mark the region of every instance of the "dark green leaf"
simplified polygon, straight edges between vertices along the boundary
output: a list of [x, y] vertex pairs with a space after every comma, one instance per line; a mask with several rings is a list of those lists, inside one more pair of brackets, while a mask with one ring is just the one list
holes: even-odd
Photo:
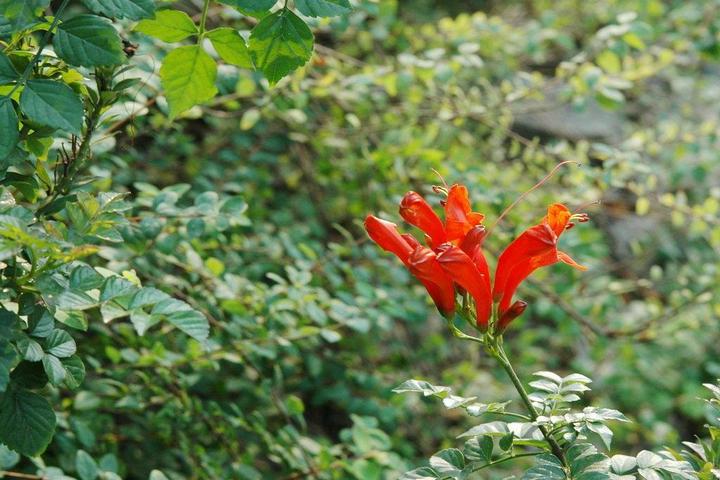
[[81, 131], [83, 119], [83, 106], [77, 94], [68, 86], [58, 81], [44, 79], [28, 80], [20, 97], [20, 110], [37, 124], [45, 125], [79, 135]]
[[56, 329], [49, 335], [45, 341], [45, 351], [54, 355], [60, 358], [64, 358], [72, 356], [76, 351], [76, 343], [69, 333], [63, 330]]
[[87, 265], [80, 265], [71, 271], [70, 280], [70, 287], [75, 290], [84, 291], [99, 288], [102, 284], [104, 280], [104, 277], [98, 273], [95, 269]]
[[220, 0], [221, 2], [239, 9], [252, 15], [257, 16], [262, 12], [268, 12], [277, 2], [277, 0]]
[[0, 85], [8, 84], [15, 81], [19, 78], [20, 74], [19, 74], [10, 60], [3, 52], [0, 52]]
[[230, 64], [245, 68], [254, 68], [249, 51], [244, 40], [236, 30], [229, 28], [218, 28], [208, 32], [207, 35], [218, 54], [224, 61]]
[[139, 20], [145, 18], [150, 18], [154, 15], [155, 7], [153, 0], [83, 0], [86, 6], [95, 13], [99, 13], [109, 17], [120, 18], [126, 18], [132, 20]]
[[160, 72], [161, 82], [170, 107], [170, 116], [174, 117], [181, 113], [198, 104], [213, 98], [217, 91], [215, 84], [217, 69], [215, 62], [199, 45], [179, 47], [165, 57]]
[[11, 343], [3, 339], [0, 342], [0, 392], [4, 392], [6, 389], [10, 380], [10, 372], [17, 364], [20, 359], [15, 349]]
[[2, 97], [0, 100], [0, 131], [3, 132], [0, 138], [0, 160], [8, 156], [16, 146], [19, 139], [19, 131], [18, 118], [11, 100], [9, 97]]
[[10, 29], [10, 33], [14, 33], [30, 26], [37, 21], [37, 19], [50, 2], [47, 0], [0, 0], [0, 12], [4, 13], [1, 17], [8, 21]]
[[40, 395], [24, 390], [11, 389], [0, 395], [0, 441], [13, 450], [25, 455], [34, 456], [43, 452], [51, 440], [55, 427], [56, 417], [48, 401]]
[[313, 50], [313, 34], [307, 25], [291, 11], [283, 9], [265, 17], [252, 30], [249, 42], [249, 47], [255, 66], [264, 73], [271, 85], [275, 83], [304, 64], [311, 58]]
[[94, 15], [86, 14], [77, 16], [60, 24], [53, 40], [54, 49], [58, 56], [73, 65], [91, 67], [117, 65], [125, 60], [119, 35], [108, 19]]
[[436, 471], [429, 467], [423, 467], [406, 472], [400, 476], [398, 480], [434, 480], [442, 478]]
[[43, 367], [48, 378], [51, 383], [56, 386], [60, 385], [66, 377], [66, 372], [60, 360], [55, 355], [43, 355], [42, 361]]
[[103, 302], [119, 297], [133, 294], [140, 289], [135, 284], [124, 278], [117, 276], [111, 276], [106, 279], [100, 290], [100, 301]]
[[171, 298], [168, 294], [160, 290], [150, 287], [143, 287], [133, 296], [128, 305], [128, 309], [134, 309], [148, 305], [153, 305], [161, 301]]
[[36, 341], [28, 337], [25, 337], [18, 340], [17, 345], [18, 349], [24, 360], [31, 362], [38, 362], [42, 360], [44, 353], [42, 346]]
[[444, 476], [455, 476], [461, 472], [465, 465], [465, 460], [461, 451], [454, 448], [450, 448], [438, 452], [430, 458], [429, 462], [431, 467], [440, 474]]
[[86, 370], [83, 361], [76, 355], [61, 359], [62, 364], [66, 371], [65, 384], [69, 389], [76, 389], [81, 385], [85, 377]]
[[295, 5], [298, 10], [305, 15], [313, 17], [330, 17], [345, 14], [350, 12], [352, 8], [348, 0], [295, 0]]
[[135, 28], [135, 30], [167, 42], [177, 42], [198, 33], [197, 27], [190, 17], [184, 12], [177, 10], [161, 10], [156, 12], [154, 19], [146, 19], [139, 22]]

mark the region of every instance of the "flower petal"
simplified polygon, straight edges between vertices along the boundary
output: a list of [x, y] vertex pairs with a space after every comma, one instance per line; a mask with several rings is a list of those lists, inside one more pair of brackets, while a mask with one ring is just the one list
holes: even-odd
[[445, 230], [448, 242], [457, 242], [463, 239], [466, 234], [475, 226], [480, 224], [484, 220], [484, 215], [472, 211], [467, 188], [463, 185], [455, 184], [449, 190], [447, 199], [444, 205], [445, 211]]
[[444, 271], [438, 261], [435, 253], [429, 248], [422, 246], [418, 246], [410, 255], [408, 261], [408, 267], [411, 273], [419, 279], [426, 288], [441, 314], [449, 319], [455, 313], [455, 289], [453, 281]]
[[449, 277], [463, 288], [469, 292], [475, 302], [476, 308], [477, 326], [484, 330], [487, 329], [489, 319], [491, 315], [492, 304], [489, 279], [478, 268], [471, 258], [460, 248], [451, 244], [447, 243], [438, 248], [439, 254], [436, 259]]
[[408, 258], [414, 249], [399, 233], [395, 224], [378, 218], [371, 215], [367, 215], [364, 225], [367, 232], [371, 239], [383, 249], [390, 252], [394, 253], [403, 263], [407, 264]]
[[423, 197], [414, 191], [411, 191], [405, 194], [401, 201], [399, 211], [404, 220], [413, 225], [419, 228], [429, 236], [431, 240], [431, 246], [436, 246], [446, 242], [446, 237], [444, 227], [441, 220], [429, 204], [425, 201]]
[[566, 228], [572, 214], [568, 208], [564, 205], [556, 202], [548, 207], [548, 211], [543, 223], [547, 223], [554, 232], [559, 237]]

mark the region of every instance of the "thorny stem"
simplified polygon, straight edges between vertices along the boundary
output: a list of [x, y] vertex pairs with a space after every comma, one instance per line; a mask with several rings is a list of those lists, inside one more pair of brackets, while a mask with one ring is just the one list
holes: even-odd
[[[521, 381], [517, 375], [507, 355], [503, 349], [501, 337], [496, 337], [493, 342], [487, 344], [487, 351], [495, 358], [496, 358], [508, 375], [526, 407], [531, 418], [534, 422], [538, 418], [538, 414], [527, 393]], [[538, 427], [548, 443], [554, 455], [561, 461], [563, 465], [567, 465], [562, 449], [555, 439], [550, 433], [545, 426], [539, 425]]]

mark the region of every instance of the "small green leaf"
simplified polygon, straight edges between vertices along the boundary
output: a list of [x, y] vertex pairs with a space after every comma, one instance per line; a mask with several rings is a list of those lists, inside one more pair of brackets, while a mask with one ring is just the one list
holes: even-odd
[[60, 385], [66, 377], [66, 372], [60, 360], [55, 355], [44, 355], [42, 361], [44, 370], [50, 382], [56, 386]]
[[73, 65], [90, 67], [118, 65], [122, 63], [125, 59], [120, 38], [117, 32], [109, 20], [95, 15], [86, 14], [79, 15], [61, 23], [53, 39], [53, 46], [58, 56]]
[[77, 348], [74, 340], [69, 333], [63, 330], [56, 329], [49, 335], [45, 341], [45, 348], [46, 352], [50, 353], [60, 358], [64, 358], [72, 356], [76, 351]]
[[22, 389], [12, 389], [0, 395], [0, 442], [19, 453], [30, 456], [35, 456], [43, 452], [51, 440], [56, 425], [56, 417], [48, 401], [40, 395]]
[[8, 97], [2, 97], [0, 100], [0, 131], [3, 132], [0, 138], [0, 159], [4, 158], [13, 151], [17, 144], [19, 139], [19, 133], [18, 118], [10, 98]]
[[17, 342], [18, 349], [24, 360], [31, 362], [38, 362], [42, 360], [44, 353], [42, 346], [36, 341], [28, 337], [24, 337]]
[[86, 372], [84, 364], [80, 358], [76, 355], [70, 357], [61, 359], [62, 364], [66, 371], [65, 384], [69, 389], [76, 389], [81, 385], [85, 377]]
[[83, 106], [77, 94], [68, 86], [58, 81], [45, 79], [28, 80], [20, 97], [20, 110], [36, 123], [63, 130], [75, 134], [80, 135], [83, 121]]
[[298, 10], [305, 15], [312, 17], [331, 17], [345, 14], [350, 12], [352, 8], [348, 0], [295, 0], [295, 5]]
[[17, 80], [21, 76], [19, 74], [10, 60], [4, 53], [0, 51], [0, 85], [8, 84]]
[[92, 457], [88, 453], [83, 450], [78, 450], [76, 454], [76, 460], [75, 464], [77, 472], [81, 480], [94, 480], [98, 477], [99, 473], [98, 465]]
[[406, 472], [400, 476], [398, 480], [435, 480], [443, 477], [430, 467], [422, 467]]
[[215, 29], [207, 33], [207, 35], [218, 54], [225, 62], [244, 68], [254, 68], [251, 56], [244, 40], [236, 30], [224, 27]]
[[155, 10], [154, 0], [83, 0], [83, 3], [93, 12], [116, 18], [126, 18], [132, 20], [138, 20], [153, 17]]
[[194, 106], [210, 99], [217, 93], [215, 82], [217, 71], [217, 67], [213, 59], [198, 45], [179, 47], [165, 57], [160, 72], [161, 81], [170, 107], [170, 117], [174, 117]]
[[166, 42], [177, 42], [198, 33], [198, 28], [187, 13], [177, 10], [160, 10], [155, 13], [154, 19], [145, 19], [139, 22], [135, 28], [135, 30], [159, 39]]
[[71, 271], [70, 280], [70, 288], [76, 290], [85, 291], [98, 288], [102, 285], [104, 278], [93, 268], [87, 265], [80, 265]]
[[450, 448], [441, 451], [432, 456], [429, 461], [431, 467], [436, 471], [441, 474], [443, 479], [446, 476], [454, 477], [460, 474], [465, 465], [465, 461], [464, 456], [460, 450], [454, 448]]
[[124, 278], [117, 276], [111, 276], [106, 279], [100, 290], [100, 301], [103, 302], [119, 297], [134, 294], [140, 289], [135, 284]]
[[289, 10], [283, 9], [265, 17], [253, 28], [249, 42], [249, 49], [257, 68], [262, 71], [265, 76], [272, 85], [307, 62], [311, 58], [313, 50], [313, 34], [307, 25], [296, 15]]
[[134, 309], [148, 305], [152, 305], [164, 300], [171, 298], [167, 293], [152, 287], [143, 287], [133, 296], [128, 305], [128, 309]]

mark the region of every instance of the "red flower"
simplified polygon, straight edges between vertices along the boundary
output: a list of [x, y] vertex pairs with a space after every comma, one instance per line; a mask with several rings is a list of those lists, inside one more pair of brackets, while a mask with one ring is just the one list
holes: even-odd
[[551, 204], [547, 214], [539, 224], [529, 228], [508, 245], [499, 257], [493, 287], [488, 265], [481, 246], [487, 233], [482, 223], [484, 215], [472, 211], [466, 186], [456, 184], [446, 191], [448, 197], [443, 203], [445, 214], [444, 224], [425, 199], [415, 192], [408, 192], [401, 201], [400, 214], [409, 223], [421, 229], [425, 234], [426, 246], [421, 245], [412, 235], [398, 233], [396, 225], [369, 215], [364, 225], [372, 239], [382, 248], [395, 254], [425, 286], [441, 313], [449, 318], [455, 313], [455, 286], [470, 294], [475, 304], [477, 326], [483, 331], [487, 330], [493, 314], [493, 304], [498, 303], [495, 332], [501, 333], [513, 319], [522, 314], [528, 304], [522, 301], [511, 302], [517, 287], [537, 268], [563, 262], [581, 270], [585, 269], [556, 247], [561, 233], [573, 226], [572, 220], [587, 221], [586, 214], [573, 214], [562, 204]]
[[[567, 228], [573, 225], [570, 221], [573, 216], [566, 206], [557, 203], [549, 206], [547, 214], [539, 224], [529, 228], [514, 240], [501, 254], [498, 260], [493, 291], [493, 299], [499, 302], [499, 310], [501, 317], [511, 308], [512, 298], [517, 288], [532, 272], [541, 267], [548, 266], [561, 261], [581, 270], [587, 269], [578, 264], [566, 254], [557, 249], [557, 243], [560, 236]], [[516, 315], [498, 323], [500, 332]], [[583, 213], [574, 217], [585, 222], [587, 218]]]
[[444, 316], [449, 317], [453, 315], [455, 310], [455, 292], [453, 282], [443, 271], [436, 259], [434, 252], [428, 248], [421, 245], [411, 235], [400, 235], [395, 224], [385, 221], [370, 215], [365, 219], [365, 228], [372, 240], [385, 250], [394, 253], [419, 280], [423, 283], [439, 310]]

